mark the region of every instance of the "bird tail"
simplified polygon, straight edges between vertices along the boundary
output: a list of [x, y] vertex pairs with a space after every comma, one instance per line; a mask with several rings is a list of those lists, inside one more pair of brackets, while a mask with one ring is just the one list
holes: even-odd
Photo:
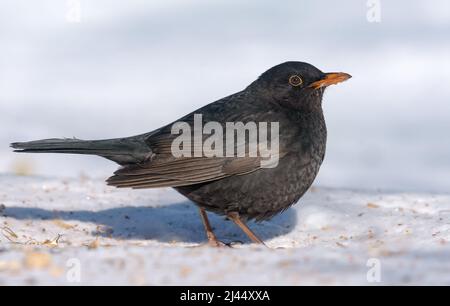
[[14, 152], [25, 153], [55, 153], [76, 154], [97, 155], [114, 161], [120, 164], [136, 163], [145, 160], [151, 152], [150, 148], [146, 144], [142, 137], [137, 136], [135, 137], [104, 140], [91, 140], [69, 139], [49, 139], [26, 142], [20, 142], [12, 143], [11, 146], [14, 150]]

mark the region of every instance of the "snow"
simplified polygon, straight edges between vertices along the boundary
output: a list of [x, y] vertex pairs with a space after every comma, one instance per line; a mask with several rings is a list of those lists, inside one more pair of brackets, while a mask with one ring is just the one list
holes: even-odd
[[[221, 217], [210, 214], [216, 234], [225, 242], [236, 242], [232, 248], [212, 248], [206, 245], [202, 225], [195, 206], [170, 188], [140, 191], [115, 189], [105, 185], [103, 180], [84, 176], [70, 179], [7, 175], [0, 175], [0, 196], [0, 285], [48, 284], [69, 285], [97, 285], [101, 284], [124, 285], [325, 285], [450, 284], [450, 195], [348, 190], [314, 187], [292, 208], [270, 221], [250, 226], [268, 243], [269, 249], [251, 244], [238, 228]], [[373, 263], [380, 278], [367, 277]]]

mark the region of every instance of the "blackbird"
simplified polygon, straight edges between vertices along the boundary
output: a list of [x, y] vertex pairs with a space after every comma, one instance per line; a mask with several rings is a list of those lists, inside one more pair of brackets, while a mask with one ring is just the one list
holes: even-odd
[[[50, 139], [27, 142], [11, 143], [16, 152], [87, 154], [97, 155], [118, 163], [122, 167], [107, 180], [107, 184], [121, 188], [126, 187], [137, 189], [142, 188], [173, 187], [197, 205], [203, 222], [209, 243], [216, 246], [222, 245], [213, 232], [206, 211], [213, 212], [227, 217], [243, 230], [254, 243], [265, 243], [247, 227], [246, 221], [253, 219], [259, 221], [268, 219], [285, 210], [298, 201], [312, 184], [324, 159], [326, 146], [327, 132], [322, 106], [322, 97], [327, 86], [345, 81], [352, 76], [345, 73], [324, 73], [308, 63], [290, 61], [273, 67], [265, 72], [245, 89], [207, 105], [166, 126], [138, 136], [106, 140]], [[188, 154], [174, 154], [174, 141], [180, 136], [172, 131], [176, 123], [183, 122], [192, 127], [198, 114], [202, 116], [202, 122], [216, 122], [225, 128], [228, 122], [257, 123], [265, 122], [278, 124], [278, 135], [270, 131], [277, 143], [276, 162], [270, 166], [262, 166], [263, 157], [259, 155], [228, 155], [197, 153], [199, 147], [194, 143], [194, 149], [186, 144]], [[247, 152], [255, 138], [245, 137], [244, 146]], [[236, 148], [243, 145], [235, 139], [232, 145]], [[201, 135], [201, 140], [205, 140], [209, 135]], [[256, 141], [263, 142], [262, 137], [257, 136]]]

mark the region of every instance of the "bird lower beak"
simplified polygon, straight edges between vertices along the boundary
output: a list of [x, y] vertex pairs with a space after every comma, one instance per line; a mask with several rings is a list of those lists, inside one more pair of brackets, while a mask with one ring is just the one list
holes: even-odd
[[324, 78], [311, 84], [309, 87], [316, 89], [320, 88], [325, 87], [343, 82], [351, 78], [352, 76], [346, 73], [326, 73]]

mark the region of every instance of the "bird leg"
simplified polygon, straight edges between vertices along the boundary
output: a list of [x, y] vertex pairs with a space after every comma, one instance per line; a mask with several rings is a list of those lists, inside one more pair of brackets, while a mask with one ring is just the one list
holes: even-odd
[[233, 221], [236, 225], [240, 227], [243, 231], [254, 243], [261, 244], [265, 246], [266, 246], [264, 242], [258, 237], [257, 238], [256, 234], [243, 222], [238, 213], [234, 212], [227, 214], [227, 217]]
[[201, 218], [203, 223], [208, 240], [208, 242], [211, 246], [218, 247], [225, 245], [225, 244], [218, 240], [213, 231], [211, 226], [206, 212], [205, 209], [200, 207], [199, 209]]

